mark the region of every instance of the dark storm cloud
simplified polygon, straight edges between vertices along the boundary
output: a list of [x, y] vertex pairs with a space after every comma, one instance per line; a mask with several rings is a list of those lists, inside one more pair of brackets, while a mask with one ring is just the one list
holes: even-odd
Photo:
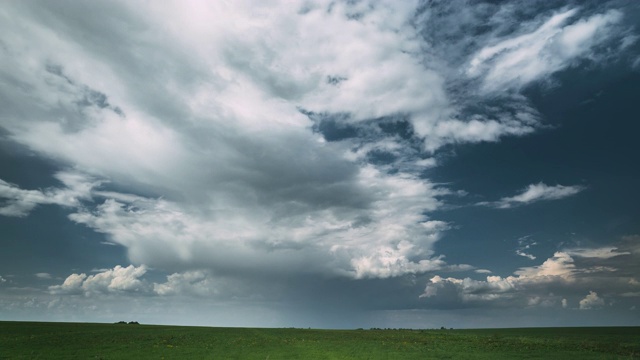
[[[423, 215], [440, 205], [437, 196], [449, 193], [410, 173], [381, 171], [363, 161], [346, 145], [329, 146], [322, 137], [309, 131], [312, 123], [298, 108], [343, 107], [354, 123], [372, 115], [394, 114], [403, 103], [421, 113], [428, 110], [418, 102], [440, 103], [442, 97], [437, 86], [432, 96], [410, 90], [393, 93], [385, 85], [402, 83], [411, 73], [405, 71], [391, 72], [383, 78], [373, 77], [376, 68], [388, 68], [386, 60], [373, 58], [336, 90], [316, 81], [320, 71], [330, 71], [332, 67], [350, 69], [351, 58], [340, 57], [337, 64], [321, 57], [310, 58], [285, 43], [268, 44], [253, 30], [228, 28], [232, 38], [245, 34], [243, 41], [231, 43], [215, 34], [217, 30], [194, 26], [179, 30], [160, 27], [164, 37], [143, 31], [125, 39], [120, 24], [141, 30], [158, 25], [169, 6], [143, 21], [134, 13], [147, 10], [123, 4], [98, 5], [107, 16], [97, 23], [73, 20], [80, 10], [65, 12], [57, 8], [32, 9], [27, 3], [13, 9], [25, 15], [30, 41], [42, 42], [41, 49], [27, 46], [27, 36], [8, 25], [7, 56], [17, 70], [11, 76], [37, 91], [14, 103], [33, 104], [59, 112], [59, 116], [44, 116], [25, 105], [20, 111], [36, 115], [26, 125], [14, 113], [5, 124], [11, 139], [36, 151], [135, 192], [150, 191], [163, 199], [136, 199], [112, 193], [94, 208], [77, 205], [71, 219], [107, 235], [111, 242], [126, 246], [133, 262], [152, 265], [190, 267], [213, 266], [219, 270], [243, 268], [280, 267], [284, 264], [316, 264], [322, 271], [336, 271], [358, 277], [392, 276], [423, 271], [443, 266], [430, 249], [446, 226]], [[374, 26], [345, 19], [342, 14], [309, 13], [303, 18], [294, 15], [277, 36], [289, 36], [288, 25], [306, 30], [319, 26], [317, 15], [346, 28], [355, 25], [369, 31], [352, 35], [371, 52], [393, 51], [392, 63], [406, 64], [437, 83], [437, 75], [417, 66], [401, 49], [415, 45], [407, 37], [403, 18], [412, 8], [373, 8], [371, 17], [389, 18], [391, 22]], [[336, 33], [308, 31], [305, 36], [326, 42], [330, 53], [339, 50], [331, 41]], [[339, 104], [336, 99], [353, 96], [368, 82], [371, 99]], [[198, 48], [199, 58], [179, 51], [198, 44], [203, 38], [211, 38], [213, 48]], [[88, 41], [108, 30], [99, 49]], [[399, 39], [398, 44], [371, 36], [377, 32]], [[300, 103], [289, 103], [291, 91], [301, 94]], [[395, 141], [378, 136], [380, 143], [397, 148]], [[13, 60], [30, 55], [36, 60], [26, 64]], [[72, 24], [88, 34], [83, 38], [69, 28]], [[92, 68], [73, 66], [80, 59], [92, 64]], [[301, 63], [291, 68], [279, 67], [294, 59]], [[185, 73], [199, 74], [200, 83], [194, 83]], [[244, 16], [242, 7], [224, 9]], [[190, 17], [200, 12], [190, 9], [181, 16]], [[121, 46], [114, 56], [104, 50]], [[364, 157], [379, 145], [360, 151]], [[203, 9], [213, 14], [223, 8]], [[306, 250], [294, 257], [287, 252]], [[281, 46], [281, 55], [270, 47]], [[396, 34], [387, 27], [404, 30]], [[304, 68], [319, 68], [306, 74]], [[158, 59], [160, 48], [167, 53]], [[54, 46], [67, 51], [53, 51]]]

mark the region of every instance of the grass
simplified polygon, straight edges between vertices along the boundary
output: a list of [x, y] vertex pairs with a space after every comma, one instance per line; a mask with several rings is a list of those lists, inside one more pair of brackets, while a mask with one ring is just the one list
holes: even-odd
[[640, 359], [640, 327], [594, 328], [541, 328], [519, 329], [441, 330], [325, 330], [303, 329], [223, 328], [111, 324], [14, 322], [0, 322], [0, 359], [259, 359], [452, 359]]

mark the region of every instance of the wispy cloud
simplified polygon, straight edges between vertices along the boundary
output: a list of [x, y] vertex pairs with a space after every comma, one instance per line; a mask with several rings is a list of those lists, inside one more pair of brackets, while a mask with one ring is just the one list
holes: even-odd
[[557, 200], [575, 195], [587, 188], [579, 185], [567, 186], [559, 185], [549, 186], [541, 182], [537, 184], [532, 184], [525, 188], [521, 193], [511, 197], [506, 197], [494, 202], [481, 202], [476, 205], [489, 206], [501, 209], [506, 209], [529, 204], [540, 201], [553, 200]]
[[533, 255], [525, 252], [524, 249], [517, 249], [516, 252], [517, 255], [529, 258], [529, 259], [534, 260], [537, 258]]
[[40, 272], [42, 273], [36, 273], [35, 276], [39, 279], [45, 280], [49, 280], [52, 279], [52, 275], [48, 273], [44, 272]]
[[574, 61], [581, 58], [589, 58], [593, 59], [597, 57], [596, 47], [606, 43], [620, 33], [613, 27], [622, 20], [622, 13], [617, 10], [611, 10], [582, 19], [575, 17], [579, 12], [579, 8], [572, 8], [556, 13], [532, 31], [501, 39], [495, 44], [482, 48], [472, 57], [466, 70], [469, 76], [482, 78], [484, 89], [488, 91], [498, 91], [506, 88], [519, 89], [533, 82], [544, 78], [558, 71], [571, 66]]
[[604, 247], [600, 248], [577, 248], [571, 249], [566, 251], [569, 255], [582, 257], [584, 258], [607, 259], [619, 256], [626, 255], [630, 255], [631, 253], [627, 251], [619, 251], [619, 249], [615, 247]]
[[44, 190], [24, 190], [13, 184], [8, 183], [0, 178], [0, 199], [5, 199], [4, 204], [0, 208], [0, 215], [8, 216], [23, 217], [27, 215], [37, 206], [43, 204], [53, 204], [68, 207], [78, 207], [83, 200], [89, 200], [91, 197], [91, 189], [101, 183], [94, 180], [90, 177], [76, 172], [59, 172], [54, 176], [66, 187], [60, 188], [52, 188]]
[[518, 247], [516, 250], [516, 254], [520, 256], [526, 257], [532, 260], [534, 260], [537, 258], [535, 256], [529, 253], [528, 254], [529, 249], [537, 244], [535, 241], [531, 240], [531, 235], [527, 235], [522, 237], [517, 240], [518, 242]]

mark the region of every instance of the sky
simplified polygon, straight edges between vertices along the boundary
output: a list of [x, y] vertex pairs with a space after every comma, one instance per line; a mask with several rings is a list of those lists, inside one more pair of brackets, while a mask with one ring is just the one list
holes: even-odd
[[640, 325], [640, 154], [638, 104], [640, 89], [640, 4], [635, 1], [231, 1], [13, 1], [0, 4], [0, 320], [111, 322], [220, 326], [346, 328], [453, 328]]

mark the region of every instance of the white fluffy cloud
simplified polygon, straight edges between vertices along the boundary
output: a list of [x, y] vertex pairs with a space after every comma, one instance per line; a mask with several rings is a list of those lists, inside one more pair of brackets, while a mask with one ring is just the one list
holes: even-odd
[[487, 276], [485, 281], [468, 278], [442, 277], [437, 275], [430, 279], [421, 297], [434, 306], [453, 307], [501, 307], [560, 306], [567, 309], [569, 297], [574, 298], [576, 293], [590, 291], [587, 297], [579, 301], [579, 309], [589, 309], [605, 303], [592, 289], [597, 288], [619, 298], [639, 288], [637, 282], [633, 277], [636, 255], [614, 248], [602, 247], [604, 248], [592, 248], [568, 249], [557, 252], [538, 266], [520, 268], [513, 275], [505, 277], [497, 276]]
[[105, 270], [94, 275], [78, 274], [70, 274], [61, 285], [50, 286], [49, 289], [52, 294], [84, 294], [88, 296], [93, 294], [137, 292], [144, 292], [146, 285], [140, 278], [147, 272], [147, 268], [143, 266], [136, 267], [132, 265], [125, 267], [119, 265], [111, 269]]
[[540, 182], [541, 183], [528, 185], [520, 194], [510, 197], [506, 197], [494, 202], [482, 202], [477, 204], [480, 205], [490, 206], [502, 209], [507, 209], [517, 206], [524, 205], [544, 200], [556, 200], [575, 195], [585, 189], [585, 187], [577, 185], [571, 186], [566, 186], [560, 185], [550, 186]]
[[49, 289], [52, 293], [57, 294], [79, 294], [83, 292], [82, 287], [83, 282], [87, 277], [87, 275], [83, 273], [81, 274], [75, 274], [75, 273], [68, 276], [65, 280], [62, 285], [58, 285], [52, 286]]
[[582, 310], [586, 310], [603, 306], [604, 304], [604, 300], [598, 296], [599, 295], [595, 292], [591, 291], [589, 293], [584, 299], [580, 300], [579, 305], [579, 309]]
[[[575, 266], [572, 258], [565, 253], [559, 252], [539, 266], [519, 269], [514, 276], [503, 277], [497, 276], [487, 276], [485, 280], [474, 280], [470, 278], [459, 279], [451, 277], [443, 278], [437, 275], [431, 278], [424, 292], [420, 297], [425, 298], [436, 297], [443, 292], [453, 292], [456, 301], [467, 303], [497, 302], [506, 300], [511, 301], [529, 301], [532, 297], [528, 290], [534, 289], [538, 291], [549, 292], [548, 288], [537, 286], [541, 284], [548, 285], [555, 282], [572, 282]], [[538, 298], [548, 295], [544, 293], [533, 296]]]
[[49, 293], [53, 295], [82, 295], [89, 297], [96, 295], [130, 296], [180, 296], [185, 297], [228, 298], [244, 296], [250, 296], [252, 291], [258, 290], [246, 288], [228, 279], [218, 278], [205, 269], [173, 273], [167, 276], [165, 282], [154, 282], [149, 279], [149, 268], [143, 265], [139, 266], [130, 265], [126, 267], [118, 265], [111, 269], [105, 269], [95, 270], [95, 274], [91, 275], [74, 273], [70, 275], [59, 285], [49, 286]]

